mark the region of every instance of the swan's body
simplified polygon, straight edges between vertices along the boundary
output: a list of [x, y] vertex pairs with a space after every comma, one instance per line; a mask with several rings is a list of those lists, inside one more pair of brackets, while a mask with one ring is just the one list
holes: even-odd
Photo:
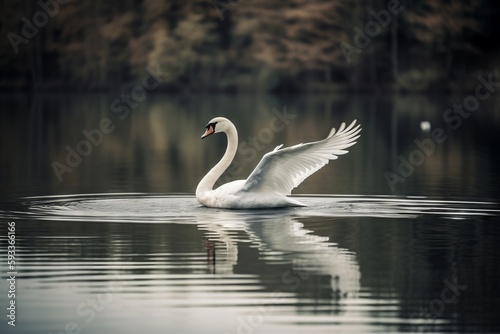
[[238, 144], [238, 137], [236, 128], [228, 119], [221, 117], [216, 117], [208, 123], [202, 139], [214, 133], [222, 132], [226, 133], [228, 141], [226, 152], [222, 158], [207, 174], [200, 182], [196, 190], [196, 198], [203, 205], [209, 207], [237, 209], [286, 207], [295, 206], [306, 206], [295, 199], [288, 197], [293, 189], [308, 177], [327, 164], [331, 160], [337, 159], [339, 155], [349, 153], [345, 149], [355, 144], [361, 130], [358, 125], [354, 126], [357, 121], [353, 121], [346, 129], [345, 122], [341, 124], [339, 131], [332, 130], [327, 138], [316, 142], [301, 144], [281, 149], [281, 144], [271, 152], [265, 154], [260, 162], [247, 179], [234, 181], [213, 189], [214, 184], [231, 163], [236, 153]]

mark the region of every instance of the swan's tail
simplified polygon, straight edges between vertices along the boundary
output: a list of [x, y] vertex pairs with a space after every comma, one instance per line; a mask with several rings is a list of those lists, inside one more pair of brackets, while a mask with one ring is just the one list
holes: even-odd
[[287, 202], [292, 205], [289, 206], [303, 207], [305, 207], [308, 206], [304, 204], [297, 200], [287, 196], [286, 199], [287, 197]]

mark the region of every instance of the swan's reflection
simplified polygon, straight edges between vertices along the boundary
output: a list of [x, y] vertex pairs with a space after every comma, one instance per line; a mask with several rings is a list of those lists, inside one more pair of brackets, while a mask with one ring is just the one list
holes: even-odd
[[233, 266], [236, 265], [238, 258], [238, 251], [237, 242], [234, 235], [236, 231], [235, 229], [237, 225], [234, 222], [222, 220], [215, 222], [207, 220], [198, 220], [199, 229], [205, 232], [205, 240], [204, 244], [207, 250], [207, 259], [209, 264], [212, 268], [212, 273], [223, 274], [229, 274], [233, 272]]
[[[80, 198], [44, 199], [31, 204], [28, 211], [32, 219], [35, 214], [39, 219], [62, 220], [67, 221], [78, 220], [106, 222], [170, 223], [195, 224], [204, 234], [209, 266], [212, 272], [221, 275], [232, 275], [236, 266], [249, 273], [263, 278], [266, 274], [281, 275], [287, 269], [298, 275], [304, 284], [313, 284], [308, 275], [324, 280], [328, 277], [330, 289], [338, 297], [355, 294], [360, 288], [360, 270], [355, 254], [349, 250], [339, 247], [326, 237], [321, 237], [304, 228], [297, 213], [307, 219], [308, 215], [314, 212], [303, 209], [299, 211], [287, 210], [243, 211], [216, 210], [197, 207], [195, 198], [178, 196], [165, 198], [161, 196], [114, 198], [107, 195], [103, 198], [92, 196]], [[263, 261], [253, 261], [245, 264], [238, 256], [248, 251], [248, 243], [258, 250], [259, 258]]]
[[[222, 274], [228, 274], [233, 272], [233, 268], [238, 262], [238, 241], [250, 241], [257, 246], [260, 258], [275, 263], [290, 263], [296, 277], [306, 279], [311, 275], [329, 275], [331, 290], [338, 297], [357, 294], [360, 286], [360, 270], [354, 253], [346, 249], [341, 248], [330, 242], [328, 237], [324, 237], [312, 234], [312, 231], [305, 229], [303, 224], [295, 218], [285, 214], [275, 214], [271, 216], [259, 215], [246, 216], [242, 214], [222, 211], [214, 215], [199, 217], [198, 222], [199, 229], [205, 231], [206, 238], [213, 243], [207, 250], [213, 257], [210, 261], [215, 273]], [[241, 234], [245, 235], [244, 240]]]

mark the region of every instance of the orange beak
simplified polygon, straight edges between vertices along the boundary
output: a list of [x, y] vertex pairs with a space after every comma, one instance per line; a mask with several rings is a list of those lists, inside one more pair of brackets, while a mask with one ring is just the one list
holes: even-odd
[[201, 137], [201, 139], [203, 139], [208, 136], [214, 133], [214, 127], [211, 125], [209, 125], [206, 130], [204, 134]]

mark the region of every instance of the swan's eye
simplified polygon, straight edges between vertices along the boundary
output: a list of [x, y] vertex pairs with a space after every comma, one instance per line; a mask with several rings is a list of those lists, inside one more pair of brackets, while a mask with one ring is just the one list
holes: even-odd
[[213, 122], [215, 123], [211, 123], [207, 124], [206, 129], [212, 128], [214, 131], [217, 123], [218, 122]]

